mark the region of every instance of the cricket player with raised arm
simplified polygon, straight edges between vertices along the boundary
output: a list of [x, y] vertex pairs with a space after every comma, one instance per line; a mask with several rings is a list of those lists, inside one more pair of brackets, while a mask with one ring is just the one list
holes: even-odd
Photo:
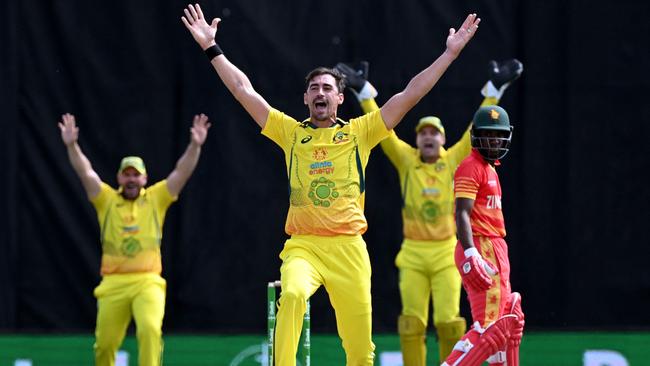
[[[398, 319], [398, 330], [404, 366], [426, 366], [426, 332], [429, 315], [429, 304], [433, 302], [433, 323], [436, 329], [439, 349], [439, 360], [445, 360], [466, 330], [466, 320], [460, 316], [461, 279], [454, 262], [454, 253], [457, 239], [454, 212], [453, 176], [457, 167], [471, 151], [470, 132], [471, 123], [459, 141], [447, 149], [443, 147], [446, 141], [445, 130], [440, 119], [434, 116], [427, 116], [420, 119], [415, 128], [416, 138], [416, 148], [401, 140], [392, 130], [389, 137], [381, 141], [380, 146], [398, 172], [401, 188], [403, 229], [404, 239], [395, 261], [399, 271], [399, 286], [402, 303], [402, 312]], [[488, 80], [480, 92], [485, 97], [481, 105], [496, 105], [509, 85], [522, 74], [523, 66], [518, 60], [512, 59], [499, 63], [490, 60], [488, 71]], [[364, 61], [358, 66], [339, 62], [335, 68], [345, 74], [347, 85], [358, 100], [364, 112], [369, 113], [378, 109], [375, 99], [377, 92], [367, 79], [368, 63]]]
[[253, 87], [247, 76], [227, 59], [215, 40], [220, 18], [207, 22], [199, 5], [188, 5], [182, 18], [183, 23], [209, 59], [222, 81], [262, 130], [263, 134], [280, 146], [284, 152], [290, 189], [290, 204], [285, 230], [290, 236], [281, 253], [281, 292], [277, 318], [275, 364], [285, 366], [296, 365], [296, 354], [307, 300], [321, 285], [325, 287], [336, 315], [338, 332], [345, 352], [347, 365], [373, 365], [375, 347], [371, 339], [371, 269], [366, 245], [362, 237], [368, 226], [363, 212], [365, 193], [365, 169], [371, 151], [421, 98], [429, 92], [477, 31], [480, 20], [475, 14], [469, 14], [458, 30], [450, 28], [445, 51], [428, 67], [413, 78], [403, 91], [396, 94], [375, 112], [347, 121], [337, 118], [338, 106], [344, 102], [344, 77], [335, 70], [323, 67], [316, 68], [307, 75], [303, 102], [309, 110], [308, 118], [300, 121], [272, 108]]
[[206, 115], [195, 115], [190, 132], [190, 142], [171, 173], [164, 179], [145, 189], [148, 179], [146, 167], [142, 159], [136, 156], [123, 157], [117, 172], [118, 189], [113, 188], [101, 180], [78, 144], [79, 131], [74, 115], [64, 114], [59, 124], [62, 140], [67, 150], [68, 157], [86, 192], [87, 197], [95, 208], [100, 226], [102, 251], [101, 264], [101, 281], [94, 291], [94, 295], [97, 299], [97, 316], [95, 334], [95, 364], [99, 366], [114, 366], [116, 353], [124, 338], [132, 317], [135, 321], [138, 346], [138, 360], [140, 366], [156, 366], [161, 364], [163, 347], [162, 336], [162, 325], [165, 307], [166, 281], [161, 275], [162, 267], [161, 255], [162, 229], [167, 209], [175, 201], [196, 167], [210, 126]]

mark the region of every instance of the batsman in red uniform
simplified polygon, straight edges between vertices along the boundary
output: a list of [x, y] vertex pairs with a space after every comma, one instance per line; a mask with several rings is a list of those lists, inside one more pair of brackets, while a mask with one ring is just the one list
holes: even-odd
[[512, 129], [507, 112], [499, 106], [487, 106], [479, 108], [474, 117], [471, 133], [472, 153], [459, 165], [454, 178], [454, 187], [456, 207], [455, 215], [458, 240], [455, 253], [455, 262], [461, 274], [463, 285], [469, 298], [474, 324], [456, 345], [442, 366], [477, 366], [486, 361], [491, 365], [519, 366], [519, 346], [523, 334], [524, 320], [520, 293], [512, 292], [509, 279], [510, 269], [507, 244], [504, 239], [506, 233], [501, 204], [501, 186], [495, 167], [500, 165], [500, 161], [508, 152], [512, 134]]

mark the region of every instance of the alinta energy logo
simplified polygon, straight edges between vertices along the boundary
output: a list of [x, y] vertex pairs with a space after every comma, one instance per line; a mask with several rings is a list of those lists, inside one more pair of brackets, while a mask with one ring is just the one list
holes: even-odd
[[311, 164], [310, 165], [309, 175], [320, 175], [327, 174], [325, 175], [333, 174], [334, 170], [334, 164], [330, 161], [324, 161], [320, 162], [316, 162]]
[[[139, 233], [139, 225], [130, 225], [126, 226], [122, 226], [122, 235], [125, 236], [130, 236], [135, 235]], [[130, 221], [132, 221], [131, 222], [135, 220], [133, 217]], [[124, 219], [125, 223], [126, 222], [128, 220]]]
[[422, 189], [421, 193], [422, 197], [426, 197], [435, 198], [439, 197], [441, 194], [440, 189], [439, 189], [436, 187], [426, 187]]
[[339, 193], [334, 182], [324, 177], [319, 177], [311, 182], [309, 191], [308, 195], [309, 199], [311, 199], [314, 206], [326, 207], [330, 207], [331, 203], [339, 197]]

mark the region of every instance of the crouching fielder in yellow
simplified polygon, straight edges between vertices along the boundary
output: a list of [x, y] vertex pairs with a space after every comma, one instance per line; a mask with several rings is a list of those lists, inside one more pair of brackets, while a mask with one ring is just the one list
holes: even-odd
[[100, 225], [102, 250], [101, 270], [102, 280], [94, 292], [98, 309], [95, 336], [95, 365], [110, 366], [115, 365], [115, 355], [124, 338], [131, 319], [135, 320], [139, 354], [139, 365], [147, 366], [160, 365], [162, 358], [162, 324], [165, 306], [166, 282], [160, 275], [162, 269], [160, 248], [162, 236], [162, 227], [167, 209], [175, 200], [197, 165], [202, 145], [205, 141], [210, 123], [205, 115], [195, 116], [191, 130], [190, 144], [167, 178], [145, 189], [147, 178], [146, 168], [141, 158], [133, 156], [124, 157], [117, 172], [118, 190], [114, 189], [101, 180], [78, 145], [78, 130], [73, 114], [64, 114], [59, 124], [62, 139], [67, 149], [69, 160], [80, 179], [89, 199], [95, 208]]

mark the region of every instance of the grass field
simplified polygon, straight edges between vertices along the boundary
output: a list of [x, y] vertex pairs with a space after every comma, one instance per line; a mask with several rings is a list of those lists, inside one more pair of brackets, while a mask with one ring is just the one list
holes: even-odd
[[[619, 333], [612, 332], [530, 332], [525, 335], [521, 348], [521, 364], [525, 366], [586, 366], [584, 359], [586, 350], [610, 350], [625, 358], [628, 366], [641, 366], [650, 364], [650, 332]], [[243, 366], [260, 365], [265, 335], [175, 335], [165, 335], [164, 365], [170, 366], [193, 365]], [[93, 335], [15, 335], [5, 334], [0, 336], [0, 366], [14, 365], [17, 359], [30, 360], [33, 366], [84, 366], [93, 365]], [[312, 365], [318, 366], [333, 365], [339, 366], [345, 364], [344, 354], [340, 345], [340, 341], [336, 335], [322, 335], [314, 334], [312, 338]], [[377, 348], [376, 366], [385, 366], [380, 362], [383, 352], [399, 351], [399, 338], [392, 334], [379, 334], [373, 337]], [[124, 343], [122, 349], [129, 353], [129, 365], [137, 365], [137, 350], [134, 336], [128, 336]], [[439, 365], [438, 361], [435, 338], [430, 336], [428, 341], [429, 355], [428, 365]], [[609, 363], [594, 363], [587, 366], [622, 366], [623, 364]]]

